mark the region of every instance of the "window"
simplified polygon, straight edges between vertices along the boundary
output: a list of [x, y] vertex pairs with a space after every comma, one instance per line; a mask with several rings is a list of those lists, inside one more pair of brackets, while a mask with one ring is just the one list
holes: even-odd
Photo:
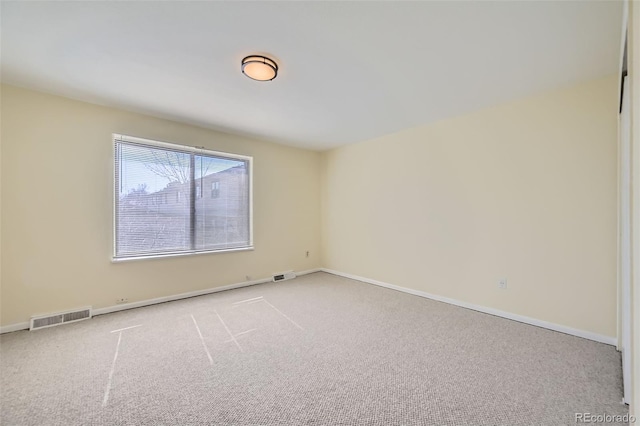
[[220, 193], [219, 194], [220, 182], [217, 180], [212, 182], [211, 194], [211, 198], [218, 198]]
[[[243, 249], [252, 249], [251, 184], [252, 158], [248, 157], [118, 135], [114, 135], [114, 148], [115, 152], [114, 255], [115, 260]], [[211, 188], [211, 198], [203, 196], [203, 188]], [[220, 193], [221, 185], [228, 189]]]

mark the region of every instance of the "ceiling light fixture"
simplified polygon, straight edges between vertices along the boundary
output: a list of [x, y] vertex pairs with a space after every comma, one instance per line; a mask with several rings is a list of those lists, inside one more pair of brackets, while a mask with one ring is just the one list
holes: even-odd
[[242, 61], [242, 72], [248, 77], [254, 80], [261, 81], [271, 81], [277, 76], [278, 70], [278, 65], [271, 59], [263, 56], [255, 55], [245, 57]]

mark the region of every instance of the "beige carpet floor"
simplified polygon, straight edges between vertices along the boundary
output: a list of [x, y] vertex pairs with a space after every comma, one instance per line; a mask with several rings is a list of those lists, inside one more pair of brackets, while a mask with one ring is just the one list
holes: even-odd
[[285, 282], [265, 284], [101, 316], [85, 321], [41, 330], [10, 333], [0, 336], [0, 424], [9, 425], [566, 425], [575, 424], [575, 413], [625, 415], [628, 409], [622, 403], [621, 359], [614, 347], [324, 273], [316, 273]]

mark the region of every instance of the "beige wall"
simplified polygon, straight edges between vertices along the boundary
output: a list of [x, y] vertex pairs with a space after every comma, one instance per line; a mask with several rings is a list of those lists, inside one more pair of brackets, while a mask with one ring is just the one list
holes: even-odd
[[[126, 297], [131, 302], [242, 282], [249, 276], [253, 279], [265, 278], [276, 272], [292, 269], [300, 271], [320, 267], [320, 171], [320, 153], [244, 138], [119, 110], [89, 104], [8, 86], [2, 86], [2, 160], [1, 325], [7, 325], [27, 321], [31, 315], [91, 305], [95, 308], [113, 306], [117, 298]], [[111, 263], [112, 241], [112, 133], [117, 133], [196, 146], [254, 157], [254, 251], [181, 257], [165, 259]], [[305, 257], [307, 249], [312, 256]]]
[[[611, 77], [552, 92], [418, 128], [408, 130], [324, 153], [322, 176], [323, 265], [327, 268], [607, 336], [616, 336], [617, 76]], [[508, 290], [499, 290], [496, 283], [502, 276], [508, 279]]]

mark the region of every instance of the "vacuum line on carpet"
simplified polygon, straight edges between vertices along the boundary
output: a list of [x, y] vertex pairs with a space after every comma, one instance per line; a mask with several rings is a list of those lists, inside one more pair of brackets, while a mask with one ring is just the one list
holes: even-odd
[[227, 326], [220, 316], [217, 311], [214, 310], [215, 313], [231, 338], [231, 339], [236, 345], [241, 352], [244, 352], [242, 348], [239, 344], [238, 342], [232, 334]]
[[256, 328], [252, 328], [254, 329], [247, 330], [243, 332], [241, 332], [235, 335], [235, 337], [237, 337], [244, 334], [257, 330]]
[[193, 315], [191, 315], [191, 317], [193, 321], [205, 351], [211, 365], [213, 365], [213, 361], [210, 353], [197, 323]]
[[232, 305], [236, 305], [244, 303], [253, 301], [262, 299], [262, 296], [258, 297], [257, 297], [240, 301], [232, 303], [234, 304]]
[[111, 386], [117, 358], [118, 357], [120, 342], [121, 344], [122, 333], [120, 332], [118, 336], [118, 341], [116, 347], [116, 349], [108, 379], [107, 385], [104, 396], [102, 406], [106, 407], [109, 397]]
[[138, 325], [136, 325], [119, 329], [111, 331], [110, 333], [120, 332], [126, 330], [136, 328], [142, 326], [142, 324]]
[[[239, 337], [246, 334], [251, 332], [257, 330], [255, 327], [254, 329], [246, 330], [248, 331], [241, 332], [235, 335], [235, 337]], [[224, 342], [227, 343], [233, 342], [231, 341], [233, 340], [228, 340]]]
[[265, 299], [262, 300], [266, 303], [294, 325], [301, 330], [305, 331], [304, 330], [304, 328], [302, 327], [286, 315], [281, 311], [274, 306]]

